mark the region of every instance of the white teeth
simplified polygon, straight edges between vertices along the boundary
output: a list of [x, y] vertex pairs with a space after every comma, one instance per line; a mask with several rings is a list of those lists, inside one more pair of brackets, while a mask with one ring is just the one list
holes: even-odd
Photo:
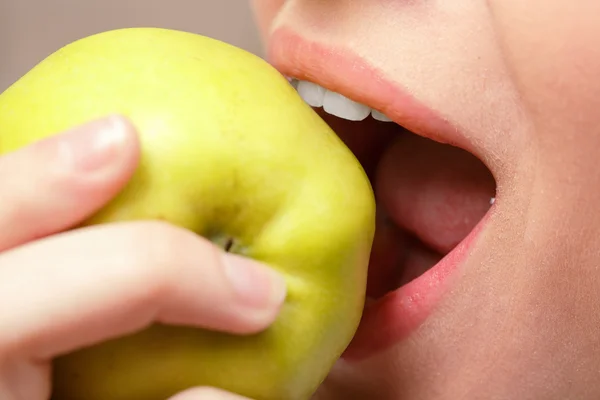
[[371, 110], [369, 107], [353, 101], [340, 94], [330, 91], [326, 91], [323, 102], [323, 109], [328, 113], [347, 120], [355, 121], [359, 121], [363, 120], [369, 116]]
[[301, 81], [293, 78], [289, 81], [297, 90], [306, 103], [313, 107], [322, 107], [325, 112], [343, 119], [354, 121], [362, 121], [370, 115], [378, 121], [391, 122], [392, 120], [382, 113], [369, 107], [351, 100], [344, 96], [335, 92], [330, 91], [314, 83], [306, 81]]
[[311, 82], [305, 81], [299, 81], [297, 87], [298, 93], [305, 101], [307, 103], [313, 107], [322, 107], [323, 105], [325, 95], [327, 91], [322, 87], [318, 85]]
[[371, 113], [372, 117], [376, 120], [386, 122], [391, 122], [392, 120], [388, 117], [382, 113], [376, 110], [372, 110]]

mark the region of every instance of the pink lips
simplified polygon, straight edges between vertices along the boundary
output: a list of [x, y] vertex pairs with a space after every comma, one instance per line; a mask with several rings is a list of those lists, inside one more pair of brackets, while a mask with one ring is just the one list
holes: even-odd
[[[269, 61], [284, 75], [314, 82], [330, 90], [340, 93], [353, 100], [367, 105], [384, 113], [398, 124], [415, 133], [442, 143], [450, 143], [472, 152], [472, 144], [446, 120], [409, 95], [403, 88], [385, 78], [383, 74], [355, 55], [345, 50], [328, 48], [318, 43], [308, 42], [291, 30], [281, 27], [272, 34], [269, 41]], [[448, 288], [453, 276], [467, 257], [478, 235], [488, 218], [486, 216], [469, 235], [452, 251], [425, 273], [366, 307], [361, 324], [355, 337], [343, 357], [348, 360], [359, 360], [370, 356], [406, 338], [429, 317]]]
[[468, 255], [488, 217], [489, 212], [462, 242], [430, 269], [420, 276], [399, 288], [389, 293], [375, 302], [366, 306], [361, 323], [352, 343], [344, 354], [344, 358], [348, 360], [359, 360], [385, 349], [407, 337], [424, 322], [433, 311], [447, 289], [453, 276]]

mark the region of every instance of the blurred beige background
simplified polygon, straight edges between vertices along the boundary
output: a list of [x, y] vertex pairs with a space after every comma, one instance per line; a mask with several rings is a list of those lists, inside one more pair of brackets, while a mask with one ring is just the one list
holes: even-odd
[[189, 31], [213, 37], [244, 48], [257, 54], [262, 55], [259, 39], [247, 0], [52, 0], [0, 0], [0, 93], [43, 58], [64, 45], [72, 41], [88, 35], [111, 29], [140, 26], [154, 26]]

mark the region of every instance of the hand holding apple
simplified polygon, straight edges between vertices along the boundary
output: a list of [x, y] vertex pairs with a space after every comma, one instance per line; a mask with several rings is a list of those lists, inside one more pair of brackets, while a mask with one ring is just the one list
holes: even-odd
[[0, 96], [0, 133], [0, 153], [6, 153], [89, 120], [113, 113], [126, 115], [140, 132], [141, 163], [130, 181], [115, 199], [83, 223], [87, 226], [119, 221], [164, 220], [205, 237], [229, 251], [264, 263], [284, 274], [288, 296], [274, 325], [257, 334], [240, 336], [190, 327], [157, 324], [127, 336], [76, 351], [56, 360], [54, 374], [54, 399], [59, 400], [161, 400], [191, 386], [211, 385], [260, 400], [306, 400], [322, 381], [355, 332], [363, 307], [368, 259], [374, 230], [375, 205], [370, 185], [358, 161], [313, 110], [302, 101], [286, 80], [260, 58], [218, 41], [188, 33], [157, 29], [126, 29], [98, 34], [67, 46], [43, 61]]
[[[278, 314], [285, 292], [284, 280], [271, 269], [250, 259], [226, 253], [203, 238], [166, 222], [144, 221], [118, 222], [65, 231], [93, 214], [122, 189], [136, 169], [140, 154], [138, 136], [130, 124], [122, 118], [112, 117], [91, 122], [0, 156], [0, 305], [0, 399], [48, 400], [50, 396], [50, 365], [53, 358], [80, 348], [142, 330], [156, 320], [241, 334], [257, 332], [269, 326]], [[181, 393], [180, 400], [206, 400], [226, 397], [224, 392], [205, 387]], [[254, 279], [229, 281], [238, 274], [224, 274], [226, 265], [251, 274]]]

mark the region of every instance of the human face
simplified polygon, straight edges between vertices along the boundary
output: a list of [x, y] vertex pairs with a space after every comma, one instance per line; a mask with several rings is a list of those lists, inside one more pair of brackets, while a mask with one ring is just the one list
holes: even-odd
[[[457, 0], [451, 1], [253, 0], [256, 16], [266, 44], [268, 58], [283, 74], [320, 85], [386, 114], [410, 133], [391, 122], [378, 122], [369, 117], [358, 123], [330, 116], [319, 107], [318, 111], [355, 152], [371, 176], [382, 215], [372, 257], [369, 286], [370, 301], [355, 340], [316, 395], [320, 399], [600, 399], [600, 255], [600, 170], [597, 166], [600, 143], [600, 1], [582, 0], [575, 3], [562, 0]], [[383, 284], [395, 280], [394, 288]]]

